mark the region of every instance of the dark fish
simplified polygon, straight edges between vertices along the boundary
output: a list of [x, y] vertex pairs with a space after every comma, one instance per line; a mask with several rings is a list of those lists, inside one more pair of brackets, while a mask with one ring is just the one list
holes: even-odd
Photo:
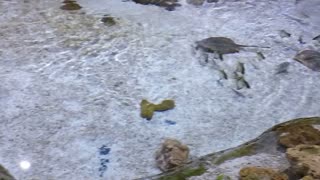
[[251, 88], [249, 84], [245, 79], [244, 77], [239, 77], [236, 82], [236, 89], [239, 90], [245, 88], [251, 89], [249, 88]]
[[162, 7], [164, 7], [166, 10], [171, 11], [175, 10], [175, 7], [180, 6], [181, 6], [178, 2], [178, 0], [132, 0], [136, 3], [142, 4], [145, 5], [154, 5]]
[[301, 37], [300, 35], [298, 40], [300, 44], [305, 44], [307, 42], [304, 42], [302, 35]]
[[279, 33], [280, 37], [283, 38], [291, 37], [291, 34], [284, 30], [280, 30]]
[[276, 71], [275, 74], [287, 73], [288, 71], [288, 70], [290, 63], [288, 62], [282, 62], [284, 63], [280, 63], [277, 67], [275, 71]]
[[245, 70], [244, 63], [238, 62], [236, 69], [236, 72], [238, 72], [242, 74], [243, 76], [245, 74]]
[[241, 45], [237, 44], [232, 40], [228, 38], [224, 37], [210, 37], [196, 42], [197, 46], [196, 45], [196, 49], [202, 48], [201, 49], [207, 52], [213, 53], [217, 53], [218, 54], [220, 59], [222, 60], [224, 58], [222, 57], [225, 53], [226, 54], [238, 53], [241, 49], [243, 47], [253, 47], [266, 48], [270, 48], [268, 47], [263, 47], [251, 45]]
[[265, 57], [263, 53], [261, 52], [257, 52], [257, 55], [260, 60], [266, 59], [265, 58]]
[[304, 65], [310, 69], [314, 71], [319, 71], [320, 73], [320, 52], [312, 50], [304, 50], [300, 52], [294, 57], [294, 61], [295, 60], [299, 62]]
[[246, 96], [240, 92], [232, 88], [231, 89], [236, 95], [240, 97], [245, 98]]
[[320, 40], [320, 35], [317, 36], [312, 39], [313, 40]]
[[218, 70], [219, 72], [219, 74], [222, 79], [226, 79], [227, 81], [228, 77], [227, 73], [223, 70]]

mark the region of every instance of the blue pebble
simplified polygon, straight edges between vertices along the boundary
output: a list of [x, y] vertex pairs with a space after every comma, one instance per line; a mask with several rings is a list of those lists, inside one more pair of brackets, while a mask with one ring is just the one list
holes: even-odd
[[108, 155], [111, 149], [111, 148], [106, 147], [108, 146], [103, 145], [103, 146], [99, 148], [99, 151], [100, 155]]
[[100, 173], [100, 177], [103, 177], [103, 175], [108, 168], [107, 165], [108, 162], [109, 164], [109, 159], [100, 159], [100, 166], [98, 170]]
[[175, 125], [177, 123], [175, 121], [167, 120], [165, 120], [165, 124], [166, 123], [169, 125]]

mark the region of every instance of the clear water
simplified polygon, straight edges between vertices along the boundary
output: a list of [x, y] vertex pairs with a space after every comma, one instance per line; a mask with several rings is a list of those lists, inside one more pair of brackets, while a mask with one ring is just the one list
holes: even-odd
[[[191, 150], [191, 156], [196, 157], [238, 145], [255, 137], [275, 124], [298, 117], [319, 116], [320, 89], [320, 74], [312, 71], [292, 59], [297, 52], [304, 49], [319, 49], [319, 42], [311, 39], [320, 34], [317, 9], [320, 5], [315, 1], [301, 2], [297, 5], [294, 0], [258, 0], [229, 1], [195, 7], [182, 2], [182, 6], [173, 11], [168, 11], [155, 6], [147, 6], [115, 0], [78, 0], [83, 9], [73, 12], [60, 10], [61, 2], [44, 0], [1, 0], [0, 5], [0, 82], [0, 163], [5, 167], [18, 179], [133, 179], [152, 175], [161, 172], [155, 167], [154, 154], [164, 138], [175, 138], [188, 145]], [[213, 63], [203, 64], [203, 54], [195, 50], [195, 41], [213, 36], [229, 37], [239, 44], [265, 46], [270, 46], [270, 49], [246, 48], [239, 53], [224, 56], [224, 61], [216, 61], [217, 65], [229, 75], [234, 71], [238, 62], [245, 63], [245, 78], [252, 88], [235, 91], [234, 79], [222, 80]], [[176, 109], [155, 114], [150, 122], [140, 118], [140, 102], [143, 98], [156, 103], [166, 99], [175, 99]], [[115, 18], [117, 24], [113, 26], [105, 26], [100, 20], [106, 14]], [[284, 62], [290, 62], [288, 73], [276, 74], [277, 65]], [[283, 29], [292, 36], [282, 38], [279, 33]], [[21, 167], [22, 160], [30, 163], [30, 168]], [[267, 59], [258, 59], [257, 51], [262, 52]]]

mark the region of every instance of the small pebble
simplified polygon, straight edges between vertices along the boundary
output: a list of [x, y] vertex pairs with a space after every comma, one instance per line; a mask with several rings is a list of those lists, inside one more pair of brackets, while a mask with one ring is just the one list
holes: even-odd
[[165, 120], [165, 124], [166, 123], [169, 125], [175, 125], [177, 123], [175, 121], [167, 120]]
[[99, 151], [100, 155], [108, 155], [111, 149], [111, 148], [106, 147], [108, 146], [103, 145], [103, 146], [99, 148]]

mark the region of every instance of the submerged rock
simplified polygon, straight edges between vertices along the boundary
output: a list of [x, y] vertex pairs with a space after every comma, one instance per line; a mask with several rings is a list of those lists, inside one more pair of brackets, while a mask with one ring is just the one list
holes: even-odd
[[277, 130], [280, 134], [279, 141], [280, 144], [288, 148], [289, 147], [294, 147], [300, 144], [315, 145], [320, 145], [320, 131], [312, 126], [313, 125], [307, 124], [296, 125], [292, 124], [294, 125], [290, 125], [283, 127], [282, 127]]
[[[320, 166], [313, 166], [314, 164], [309, 163], [307, 171], [303, 171], [300, 176], [296, 176], [295, 174], [298, 168], [290, 168], [292, 164], [296, 164], [297, 160], [294, 160], [296, 156], [292, 155], [293, 160], [290, 159], [291, 163], [289, 163], [286, 154], [286, 150], [279, 143], [279, 139], [282, 138], [295, 137], [299, 139], [297, 142], [293, 139], [289, 141], [289, 146], [295, 146], [300, 143], [309, 143], [318, 142], [317, 139], [313, 140], [309, 139], [309, 135], [304, 135], [307, 131], [316, 132], [317, 128], [320, 124], [320, 117], [314, 117], [312, 118], [304, 118], [296, 119], [274, 126], [255, 139], [237, 147], [214, 153], [195, 159], [189, 162], [182, 167], [169, 172], [146, 178], [140, 179], [160, 180], [167, 180], [176, 178], [185, 179], [188, 177], [189, 180], [214, 180], [222, 174], [228, 176], [232, 179], [245, 179], [256, 175], [260, 177], [256, 178], [251, 179], [264, 180], [262, 176], [266, 176], [266, 179], [288, 179], [288, 178], [296, 180], [304, 177], [305, 180], [309, 180], [315, 173], [310, 172], [317, 172], [320, 170], [314, 171], [314, 168]], [[185, 176], [185, 171], [192, 169], [197, 169], [200, 167], [206, 170], [200, 175], [192, 176]], [[163, 158], [157, 158], [161, 164], [165, 164], [163, 160], [164, 159], [168, 159], [170, 153], [163, 153], [166, 152], [171, 152], [166, 148], [162, 147], [157, 157], [161, 154]], [[258, 167], [269, 167], [262, 170]], [[303, 156], [297, 156], [297, 158], [303, 159]], [[320, 179], [316, 174], [314, 179]], [[275, 174], [270, 177], [266, 175]], [[241, 170], [241, 177], [238, 175]], [[303, 129], [304, 131], [296, 130], [298, 129]], [[319, 164], [318, 159], [315, 164]], [[314, 152], [311, 148], [310, 152]], [[314, 156], [314, 159], [319, 158]], [[252, 168], [245, 168], [249, 166]], [[281, 172], [285, 172], [287, 175]]]
[[105, 16], [101, 18], [101, 22], [102, 22], [107, 26], [112, 26], [116, 25], [116, 21], [113, 17], [106, 15]]
[[269, 168], [253, 167], [246, 167], [242, 169], [241, 169], [239, 173], [240, 175], [240, 180], [288, 180], [288, 176], [285, 174], [274, 170]]
[[180, 6], [180, 3], [179, 5], [178, 0], [132, 0], [136, 3], [137, 3], [145, 5], [154, 5], [166, 8], [167, 10], [171, 11], [175, 9], [175, 7]]
[[11, 175], [10, 174], [4, 167], [0, 165], [0, 180], [15, 180], [15, 178]]
[[74, 10], [78, 10], [82, 8], [75, 0], [65, 0], [63, 3], [65, 4], [59, 8], [61, 9], [64, 10], [70, 10], [70, 11]]
[[298, 145], [298, 146], [291, 148], [287, 149], [286, 153], [288, 158], [291, 162], [293, 164], [293, 168], [292, 169], [298, 173], [296, 174], [300, 174], [304, 176], [310, 176], [314, 178], [315, 179], [320, 179], [320, 146], [318, 145]]
[[312, 50], [305, 50], [300, 52], [294, 57], [294, 61], [295, 60], [299, 62], [304, 65], [310, 69], [314, 71], [319, 71], [320, 73], [320, 52]]
[[206, 1], [204, 0], [187, 0], [186, 2], [189, 4], [196, 5], [194, 6], [199, 6], [204, 5], [202, 4]]
[[220, 0], [207, 0], [208, 3], [216, 3]]
[[173, 139], [166, 139], [164, 143], [162, 144], [160, 149], [156, 152], [156, 163], [159, 168], [163, 171], [169, 171], [181, 166], [185, 164], [188, 160], [189, 153], [189, 149], [188, 147], [177, 140]]

